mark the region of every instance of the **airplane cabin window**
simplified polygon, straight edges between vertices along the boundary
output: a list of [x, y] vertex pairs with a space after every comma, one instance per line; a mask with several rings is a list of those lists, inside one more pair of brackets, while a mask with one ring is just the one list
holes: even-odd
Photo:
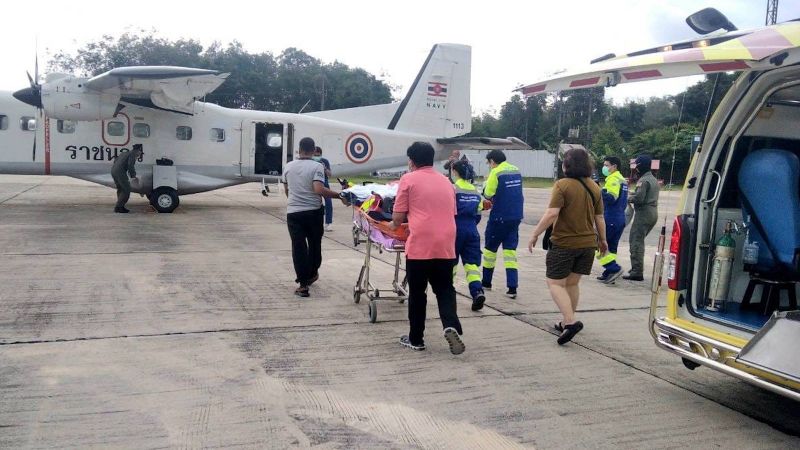
[[132, 130], [134, 137], [141, 138], [150, 138], [150, 128], [149, 124], [143, 123], [135, 123]]
[[107, 123], [106, 128], [108, 135], [113, 136], [123, 136], [126, 130], [126, 126], [123, 122], [115, 121], [111, 121]]
[[282, 137], [280, 133], [269, 133], [267, 137], [267, 146], [269, 147], [276, 148], [280, 148], [282, 145]]
[[20, 126], [23, 131], [35, 131], [37, 125], [35, 117], [26, 116], [22, 116], [20, 120]]
[[225, 130], [221, 128], [211, 128], [210, 131], [210, 140], [216, 142], [221, 142], [225, 141]]
[[176, 129], [176, 138], [179, 140], [191, 140], [192, 138], [192, 128], [187, 126], [178, 126]]
[[4, 115], [0, 115], [0, 130], [7, 130], [8, 126], [8, 116]]
[[64, 134], [71, 134], [75, 132], [76, 126], [75, 122], [67, 120], [57, 120], [57, 132]]

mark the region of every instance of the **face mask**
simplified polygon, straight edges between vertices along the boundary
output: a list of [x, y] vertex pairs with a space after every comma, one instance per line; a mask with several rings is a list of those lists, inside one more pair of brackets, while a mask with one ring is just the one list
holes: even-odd
[[608, 167], [607, 166], [603, 166], [601, 171], [604, 176], [607, 177], [610, 175], [610, 172]]
[[311, 158], [315, 161], [321, 161], [321, 156], [314, 156]]

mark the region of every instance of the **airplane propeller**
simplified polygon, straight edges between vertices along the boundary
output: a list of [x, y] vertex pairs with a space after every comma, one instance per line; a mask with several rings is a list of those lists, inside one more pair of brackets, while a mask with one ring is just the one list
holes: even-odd
[[[30, 73], [26, 71], [27, 76], [30, 84], [30, 87], [19, 90], [12, 94], [13, 97], [22, 102], [37, 108], [39, 119], [42, 117], [42, 111], [41, 86], [38, 82], [39, 78], [38, 63], [38, 44], [35, 59], [34, 77], [31, 77]], [[36, 134], [34, 131], [34, 136], [32, 150], [32, 158], [34, 162], [36, 159]], [[39, 126], [41, 121], [37, 121], [37, 126]]]

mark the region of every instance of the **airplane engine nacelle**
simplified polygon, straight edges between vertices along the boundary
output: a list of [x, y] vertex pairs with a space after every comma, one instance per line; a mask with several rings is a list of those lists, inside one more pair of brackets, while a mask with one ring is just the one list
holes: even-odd
[[102, 93], [86, 89], [82, 84], [87, 80], [83, 78], [64, 77], [42, 85], [41, 95], [43, 108], [47, 115], [56, 119], [78, 121], [91, 121], [109, 119], [115, 117], [121, 94], [107, 93]]

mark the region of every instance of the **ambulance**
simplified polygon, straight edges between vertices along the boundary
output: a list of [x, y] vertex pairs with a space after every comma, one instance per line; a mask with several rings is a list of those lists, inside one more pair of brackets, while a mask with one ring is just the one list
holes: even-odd
[[[525, 96], [575, 89], [613, 86], [623, 83], [734, 71], [741, 73], [705, 124], [700, 144], [694, 152], [673, 223], [671, 239], [667, 248], [662, 237], [654, 265], [649, 327], [656, 346], [680, 357], [688, 369], [705, 366], [795, 400], [800, 400], [800, 309], [797, 302], [800, 273], [800, 21], [792, 21], [751, 30], [739, 30], [718, 11], [708, 7], [688, 17], [686, 22], [700, 37], [618, 56], [610, 53], [581, 69], [559, 73], [551, 78], [518, 88]], [[663, 273], [666, 279], [666, 309], [658, 309]]]

